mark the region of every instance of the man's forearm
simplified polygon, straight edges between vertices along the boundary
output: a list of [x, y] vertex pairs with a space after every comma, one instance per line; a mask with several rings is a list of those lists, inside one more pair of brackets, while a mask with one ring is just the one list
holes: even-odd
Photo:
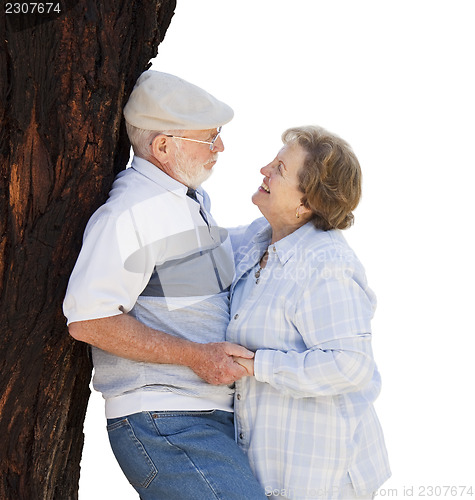
[[233, 356], [252, 358], [253, 353], [238, 345], [228, 343], [198, 344], [148, 327], [126, 313], [115, 316], [93, 320], [74, 322], [69, 325], [69, 332], [75, 339], [85, 342], [117, 356], [141, 362], [182, 365], [187, 366], [207, 382], [213, 384], [228, 384], [248, 374], [244, 368], [233, 360]]
[[186, 364], [182, 358], [189, 354], [185, 347], [188, 342], [165, 333], [146, 326], [127, 314], [120, 315], [93, 320], [76, 322], [69, 325], [69, 332], [76, 339], [90, 344], [115, 355], [140, 362], [182, 364]]

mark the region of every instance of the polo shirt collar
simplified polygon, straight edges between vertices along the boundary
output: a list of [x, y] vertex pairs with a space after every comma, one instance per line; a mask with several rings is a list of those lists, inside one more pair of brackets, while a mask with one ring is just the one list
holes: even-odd
[[[176, 193], [185, 197], [188, 189], [188, 187], [180, 182], [174, 179], [150, 162], [140, 157], [134, 156], [130, 167], [167, 190]], [[201, 187], [195, 191], [203, 200], [203, 193]]]

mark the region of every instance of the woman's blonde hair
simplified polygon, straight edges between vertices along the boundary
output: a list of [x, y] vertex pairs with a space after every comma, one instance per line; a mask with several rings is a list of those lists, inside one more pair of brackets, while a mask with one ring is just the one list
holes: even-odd
[[353, 225], [354, 217], [352, 212], [357, 206], [361, 196], [361, 186], [362, 178], [360, 165], [352, 149], [346, 141], [322, 128], [317, 126], [305, 126], [287, 129], [282, 135], [283, 144], [296, 143], [306, 151], [307, 155], [298, 175], [299, 179], [299, 187], [303, 194], [302, 203], [312, 211], [312, 221], [316, 227], [323, 230], [335, 229], [345, 229]]

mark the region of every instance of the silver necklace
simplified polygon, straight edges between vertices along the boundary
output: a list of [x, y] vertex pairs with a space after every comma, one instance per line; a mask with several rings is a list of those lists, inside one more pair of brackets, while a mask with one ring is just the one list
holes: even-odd
[[256, 279], [255, 283], [258, 284], [260, 280], [260, 276], [262, 271], [266, 264], [267, 260], [266, 258], [264, 265], [262, 265], [263, 262], [268, 253], [268, 250], [266, 250], [259, 262], [260, 262], [258, 270], [256, 271], [254, 275]]

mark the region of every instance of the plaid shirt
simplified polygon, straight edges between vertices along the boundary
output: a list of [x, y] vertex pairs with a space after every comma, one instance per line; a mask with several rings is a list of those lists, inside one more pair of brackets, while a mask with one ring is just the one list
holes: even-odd
[[[255, 351], [255, 377], [247, 377], [237, 382], [235, 398], [236, 438], [242, 449], [247, 452], [253, 470], [268, 494], [274, 493], [293, 499], [338, 498], [345, 485], [352, 483], [358, 495], [371, 494], [391, 475], [382, 431], [372, 403], [380, 392], [381, 380], [372, 355], [370, 323], [376, 303], [374, 294], [367, 286], [364, 270], [340, 231], [319, 231], [310, 223], [269, 247], [271, 231], [267, 221], [259, 219], [246, 228], [231, 231], [236, 268], [236, 276], [232, 288], [231, 320], [225, 338]], [[269, 255], [266, 267], [256, 276], [260, 259], [268, 248]]]

